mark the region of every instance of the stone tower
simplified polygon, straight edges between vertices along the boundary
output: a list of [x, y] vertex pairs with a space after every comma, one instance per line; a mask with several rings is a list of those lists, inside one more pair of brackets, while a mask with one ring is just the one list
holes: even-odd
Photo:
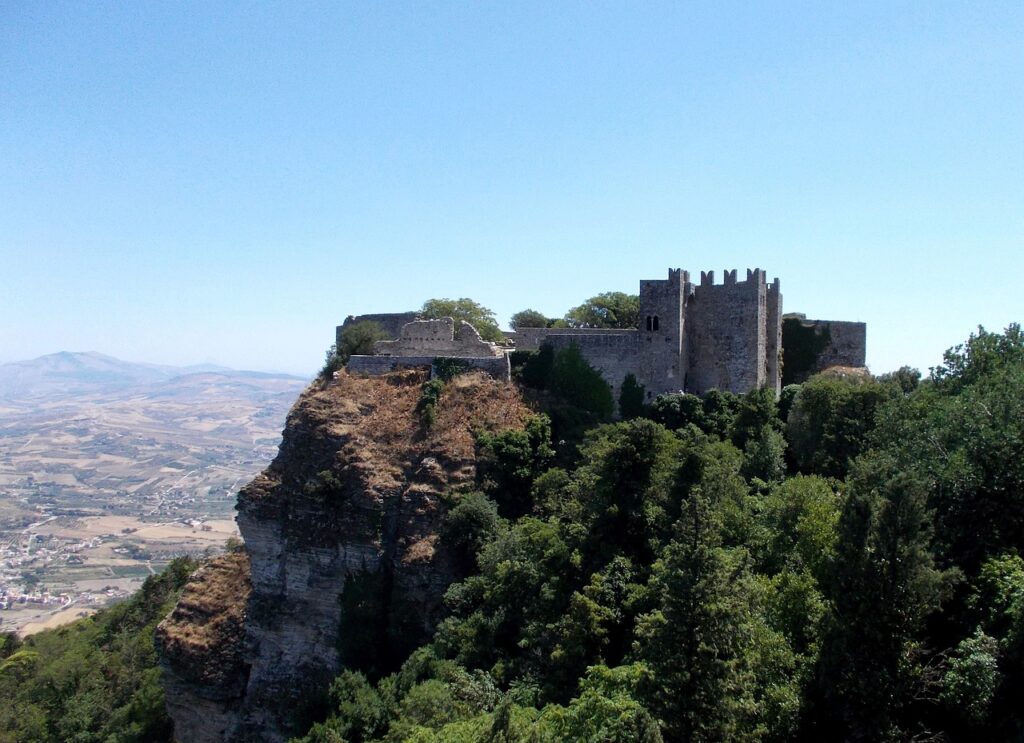
[[726, 270], [723, 284], [715, 285], [713, 271], [702, 272], [700, 284], [696, 286], [686, 305], [688, 360], [688, 371], [685, 388], [699, 394], [715, 389], [741, 393], [765, 386], [780, 392], [779, 356], [781, 348], [781, 320], [782, 298], [778, 279], [768, 285], [763, 269], [747, 270], [746, 280], [738, 281], [736, 270]]
[[689, 280], [689, 273], [680, 269], [669, 269], [667, 280], [643, 280], [640, 284], [640, 312], [638, 334], [637, 365], [636, 376], [653, 396], [660, 394], [684, 389], [688, 355], [687, 346], [686, 307], [687, 299], [692, 289]]

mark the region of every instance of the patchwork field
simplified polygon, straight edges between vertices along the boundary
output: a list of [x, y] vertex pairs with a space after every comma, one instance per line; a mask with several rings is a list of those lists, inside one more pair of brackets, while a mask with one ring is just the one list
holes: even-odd
[[233, 508], [237, 490], [270, 462], [276, 452], [287, 411], [307, 382], [297, 377], [216, 370], [193, 371], [131, 364], [93, 354], [59, 354], [23, 364], [0, 366], [0, 630], [35, 631], [54, 622], [69, 619], [127, 595], [176, 555], [221, 551], [227, 539], [237, 536]]

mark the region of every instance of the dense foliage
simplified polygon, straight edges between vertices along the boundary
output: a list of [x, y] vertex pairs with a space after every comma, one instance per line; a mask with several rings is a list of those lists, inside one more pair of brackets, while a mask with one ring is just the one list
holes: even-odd
[[188, 558], [177, 558], [159, 575], [148, 578], [139, 592], [125, 602], [54, 630], [40, 632], [19, 643], [11, 634], [0, 637], [0, 741], [37, 742], [62, 741], [118, 743], [171, 741], [171, 723], [166, 714], [153, 639], [155, 625], [170, 611], [196, 563]]
[[[645, 406], [634, 390], [622, 391], [631, 419], [591, 426], [569, 458], [560, 455], [555, 415], [533, 419], [525, 431], [480, 436], [480, 479], [476, 491], [451, 493], [441, 540], [456, 556], [464, 577], [447, 589], [447, 615], [430, 641], [392, 671], [373, 664], [350, 666], [330, 687], [331, 714], [308, 732], [305, 741], [468, 741], [1021, 740], [1024, 718], [1017, 703], [1024, 688], [1024, 338], [1014, 325], [1001, 335], [980, 330], [923, 381], [908, 368], [879, 379], [822, 375], [786, 388], [779, 401], [769, 392], [664, 395]], [[550, 391], [562, 360], [551, 350], [523, 358], [517, 372], [524, 384]], [[551, 410], [566, 404], [564, 387], [548, 401]]]
[[[544, 410], [518, 431], [478, 434], [478, 480], [471, 489], [447, 493], [439, 541], [460, 573], [445, 595], [447, 614], [426, 646], [410, 650], [407, 632], [372, 620], [386, 613], [367, 605], [357, 579], [343, 593], [345, 645], [339, 648], [347, 668], [329, 687], [329, 711], [302, 739], [311, 743], [531, 741], [968, 741], [1024, 739], [1024, 470], [1024, 335], [1013, 325], [1003, 333], [980, 332], [949, 352], [926, 380], [909, 368], [878, 378], [822, 374], [786, 388], [778, 401], [770, 391], [664, 395], [647, 404], [631, 385], [619, 397], [630, 418], [608, 424], [611, 391], [572, 348], [520, 356], [516, 376]], [[167, 741], [170, 737], [153, 645], [153, 627], [168, 612], [194, 563], [179, 559], [126, 603], [24, 641], [0, 634], [0, 741]], [[442, 402], [439, 381], [424, 386], [419, 412], [426, 426]]]
[[571, 328], [615, 328], [626, 329], [639, 327], [639, 296], [618, 292], [606, 292], [590, 298], [580, 305], [569, 310], [565, 316], [565, 321]]

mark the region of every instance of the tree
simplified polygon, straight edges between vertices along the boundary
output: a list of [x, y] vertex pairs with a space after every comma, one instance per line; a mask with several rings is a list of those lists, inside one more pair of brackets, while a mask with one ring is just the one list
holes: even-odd
[[569, 326], [575, 328], [603, 328], [634, 329], [639, 327], [639, 296], [618, 292], [606, 292], [590, 298], [580, 305], [569, 310], [566, 314], [565, 319]]
[[717, 520], [708, 500], [698, 487], [692, 492], [675, 527], [675, 535], [657, 566], [655, 595], [663, 597], [659, 608], [638, 620], [638, 652], [653, 672], [644, 698], [662, 722], [667, 739], [683, 741], [741, 740], [754, 706], [752, 680], [743, 660], [750, 646], [749, 608], [735, 581], [736, 567], [719, 544]]
[[557, 351], [554, 356], [548, 387], [566, 400], [580, 409], [593, 413], [600, 420], [608, 420], [612, 415], [614, 404], [611, 388], [599, 373], [584, 358], [578, 346], [573, 344], [568, 347]]
[[931, 518], [926, 506], [927, 489], [921, 481], [896, 469], [892, 460], [879, 455], [862, 458], [851, 478], [850, 493], [841, 516], [834, 571], [827, 590], [833, 606], [824, 639], [818, 673], [818, 688], [821, 693], [819, 734], [829, 739], [882, 740], [908, 738], [905, 711], [919, 692], [922, 665], [921, 638], [926, 617], [939, 606], [942, 593], [942, 574], [935, 568], [929, 548], [932, 532]]
[[547, 468], [554, 454], [551, 444], [551, 421], [545, 414], [529, 418], [523, 430], [510, 429], [496, 434], [483, 433], [478, 436], [477, 442], [480, 449], [479, 476], [505, 516], [518, 517], [530, 512], [533, 508], [530, 493], [534, 480]]
[[373, 353], [375, 342], [389, 338], [388, 334], [377, 322], [366, 320], [347, 325], [342, 330], [340, 347], [334, 344], [327, 350], [324, 367], [320, 370], [320, 378], [325, 379], [330, 379], [333, 373], [348, 363], [352, 355], [369, 355]]
[[521, 328], [545, 328], [550, 326], [551, 320], [539, 311], [527, 309], [511, 315], [510, 325], [513, 330], [517, 330]]
[[484, 340], [501, 343], [506, 339], [498, 325], [493, 311], [468, 298], [452, 299], [443, 298], [426, 300], [419, 313], [423, 319], [438, 319], [451, 316], [455, 321], [464, 320], [473, 326]]
[[1005, 336], [984, 332], [945, 354], [946, 364], [909, 396], [900, 396], [880, 410], [871, 440], [876, 447], [890, 452], [904, 469], [912, 470], [930, 484], [931, 504], [936, 511], [937, 546], [943, 562], [973, 574], [986, 559], [1017, 549], [1024, 543], [1024, 459], [1021, 455], [1021, 443], [1024, 439], [1024, 339], [1016, 326], [1009, 326]]
[[794, 458], [801, 471], [807, 474], [817, 474], [841, 478], [845, 476], [853, 459], [867, 448], [869, 435], [875, 426], [875, 415], [882, 404], [893, 397], [893, 386], [862, 378], [844, 378], [826, 375], [817, 375], [802, 384], [789, 413], [786, 429], [787, 437]]
[[644, 403], [645, 387], [637, 382], [636, 377], [630, 372], [625, 378], [621, 386], [619, 400], [619, 414], [624, 419], [630, 419], [639, 417], [644, 414], [645, 407]]
[[442, 543], [452, 550], [458, 563], [467, 573], [476, 568], [476, 557], [483, 546], [493, 539], [504, 525], [503, 519], [499, 518], [497, 505], [483, 494], [475, 491], [461, 494], [458, 501], [445, 516], [441, 526], [440, 535]]

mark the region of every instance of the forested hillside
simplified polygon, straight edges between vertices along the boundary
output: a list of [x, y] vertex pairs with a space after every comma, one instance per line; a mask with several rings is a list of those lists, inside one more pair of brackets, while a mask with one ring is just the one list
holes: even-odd
[[[317, 721], [299, 740], [308, 743], [390, 741], [750, 741], [1019, 740], [1024, 732], [1024, 559], [1024, 335], [1013, 325], [1003, 333], [980, 332], [949, 352], [924, 381], [910, 368], [876, 378], [857, 370], [834, 370], [781, 393], [667, 395], [646, 403], [642, 387], [624, 384], [619, 406], [629, 419], [607, 423], [611, 408], [607, 387], [573, 350], [516, 355], [517, 383], [537, 414], [520, 428], [476, 433], [476, 484], [445, 492], [438, 546], [452, 556], [458, 578], [445, 593], [444, 616], [428, 644], [397, 658], [388, 633], [349, 625], [338, 647], [344, 671], [302, 706]], [[0, 645], [0, 741], [161, 741], [170, 736], [153, 644], [153, 627], [168, 613], [194, 564], [179, 560], [125, 604], [21, 643], [8, 635]], [[423, 386], [416, 421], [425, 437], [450, 411], [454, 369]], [[352, 616], [374, 615], [355, 601]]]
[[190, 573], [198, 564], [187, 557], [173, 560], [159, 576], [150, 577], [129, 600], [58, 629], [41, 632], [21, 642], [12, 634], [0, 635], [0, 742], [45, 743], [56, 741], [123, 743], [159, 743], [172, 740], [171, 722], [164, 709], [164, 697], [153, 639], [154, 626], [171, 610]]
[[526, 430], [479, 438], [484, 461], [477, 490], [453, 493], [441, 539], [461, 554], [464, 577], [446, 592], [447, 616], [431, 641], [392, 672], [371, 660], [343, 672], [330, 686], [327, 718], [311, 729], [303, 741], [432, 741], [1011, 740], [1024, 734], [1019, 700], [1024, 680], [1024, 362], [1024, 336], [1012, 325], [1003, 335], [979, 331], [923, 380], [909, 368], [880, 378], [840, 370], [785, 389], [778, 403], [770, 393], [662, 396], [646, 407], [634, 390], [620, 403], [636, 417], [582, 431], [608, 404], [589, 394], [585, 371], [574, 391], [557, 372], [574, 365], [573, 359], [519, 359], [519, 377], [548, 409]]

